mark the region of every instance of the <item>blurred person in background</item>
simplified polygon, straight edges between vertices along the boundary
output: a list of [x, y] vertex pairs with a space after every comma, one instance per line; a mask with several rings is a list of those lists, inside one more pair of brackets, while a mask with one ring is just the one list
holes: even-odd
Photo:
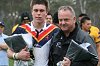
[[99, 60], [98, 65], [100, 65], [100, 33], [99, 35], [100, 31], [97, 27], [93, 26], [92, 27], [92, 22], [90, 18], [88, 17], [83, 17], [80, 21], [80, 26], [83, 31], [88, 32], [95, 42], [96, 44], [98, 54]]
[[[23, 31], [20, 31], [20, 29], [19, 28], [20, 26], [31, 22], [30, 17], [28, 12], [23, 12], [21, 15], [21, 21], [20, 19], [21, 22], [13, 27], [12, 31], [12, 35], [15, 34], [17, 34], [19, 31], [21, 32], [19, 34]], [[28, 66], [28, 62], [26, 61], [19, 61], [21, 64], [19, 65], [24, 65]], [[18, 62], [18, 61], [14, 60], [14, 66], [17, 66]]]
[[80, 20], [84, 17], [89, 16], [87, 14], [83, 13], [81, 13], [78, 17], [78, 22], [77, 22], [80, 28]]
[[81, 13], [78, 18], [79, 22], [83, 17], [87, 17], [88, 15], [84, 13]]
[[15, 25], [12, 29], [12, 33], [15, 31], [18, 26], [31, 22], [31, 20], [28, 12], [23, 12], [21, 15], [21, 21], [20, 19], [21, 22], [20, 23]]
[[58, 12], [55, 12], [53, 15], [53, 24], [57, 25], [57, 27], [59, 23], [58, 16]]
[[52, 15], [49, 11], [46, 17], [46, 23], [48, 24], [52, 24], [53, 22], [52, 23], [53, 19], [52, 21]]
[[8, 36], [3, 33], [4, 32], [4, 28], [5, 28], [4, 22], [0, 22], [0, 66], [9, 66], [9, 60], [7, 55], [7, 51], [6, 53], [8, 47], [7, 46], [5, 43], [4, 39], [8, 37]]

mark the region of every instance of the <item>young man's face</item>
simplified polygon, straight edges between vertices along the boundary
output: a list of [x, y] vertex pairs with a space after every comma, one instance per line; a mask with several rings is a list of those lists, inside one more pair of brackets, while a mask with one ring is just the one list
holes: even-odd
[[72, 18], [72, 13], [68, 10], [64, 11], [62, 10], [61, 9], [58, 13], [59, 24], [60, 28], [64, 31], [70, 32], [72, 30], [73, 26], [74, 24], [75, 26], [75, 20], [76, 20], [73, 16]]
[[91, 20], [87, 20], [83, 23], [82, 24], [82, 29], [87, 32], [90, 30], [91, 26]]
[[30, 22], [30, 20], [23, 20], [22, 24], [26, 24]]
[[2, 34], [4, 30], [4, 26], [0, 25], [0, 34]]
[[46, 20], [47, 23], [50, 24], [52, 23], [52, 16], [51, 15], [47, 15]]
[[35, 4], [37, 5], [33, 5], [32, 14], [34, 22], [36, 22], [40, 23], [45, 22], [45, 21], [47, 14], [46, 6], [41, 4]]

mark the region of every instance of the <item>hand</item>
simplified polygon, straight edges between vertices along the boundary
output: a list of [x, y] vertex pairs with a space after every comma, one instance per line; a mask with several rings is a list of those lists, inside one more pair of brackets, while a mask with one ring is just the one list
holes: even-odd
[[64, 57], [64, 60], [62, 62], [62, 66], [70, 66], [71, 62], [68, 58]]
[[18, 54], [18, 59], [23, 60], [30, 60], [30, 53], [31, 52], [27, 51], [27, 47], [25, 47], [25, 48], [21, 50]]

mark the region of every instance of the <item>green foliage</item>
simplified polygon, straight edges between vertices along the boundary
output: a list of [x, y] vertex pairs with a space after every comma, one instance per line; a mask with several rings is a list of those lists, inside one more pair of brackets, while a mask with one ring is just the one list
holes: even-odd
[[[16, 24], [15, 21], [16, 23], [16, 19], [18, 19], [19, 19], [20, 14], [25, 11], [28, 11], [31, 15], [30, 10], [30, 1], [32, 0], [0, 0], [0, 21], [4, 20], [4, 21], [6, 25], [5, 29], [5, 33], [9, 35], [11, 34], [12, 27]], [[52, 0], [48, 0], [50, 3], [50, 10], [53, 15], [56, 11], [57, 11], [60, 6], [65, 5], [71, 5], [75, 10], [77, 17], [81, 12], [81, 10], [80, 1], [82, 1], [82, 3], [85, 1], [86, 1], [86, 6], [85, 4], [86, 8], [85, 6], [86, 12], [89, 16], [90, 16], [92, 20], [95, 24], [95, 25], [99, 26], [100, 20], [100, 15], [99, 17], [100, 12], [100, 8], [98, 7], [100, 7], [99, 3], [100, 5], [100, 0]], [[17, 18], [16, 18], [16, 15], [19, 17]], [[15, 15], [12, 14], [15, 13]], [[17, 11], [17, 15], [16, 13]], [[9, 15], [10, 13], [10, 17]]]
[[73, 4], [69, 1], [63, 0], [64, 1], [60, 0], [55, 1], [57, 0], [53, 0], [52, 2], [51, 0], [50, 6], [50, 10], [53, 15], [56, 11], [57, 11], [60, 6], [68, 5], [72, 5]]

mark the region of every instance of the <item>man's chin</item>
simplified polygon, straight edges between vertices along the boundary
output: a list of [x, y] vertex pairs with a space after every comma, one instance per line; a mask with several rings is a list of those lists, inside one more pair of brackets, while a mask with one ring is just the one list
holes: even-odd
[[69, 30], [63, 29], [61, 30], [65, 32]]
[[62, 27], [64, 28], [60, 28], [64, 31], [68, 30], [69, 29]]

